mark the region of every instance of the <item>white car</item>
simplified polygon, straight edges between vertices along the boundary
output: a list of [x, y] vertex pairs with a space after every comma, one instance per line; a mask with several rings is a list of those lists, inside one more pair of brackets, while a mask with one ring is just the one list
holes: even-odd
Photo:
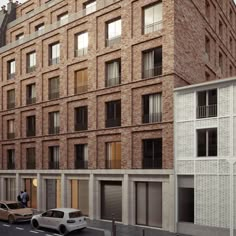
[[77, 209], [67, 208], [59, 208], [55, 209], [52, 209], [38, 215], [34, 215], [31, 220], [31, 223], [32, 227], [36, 228], [36, 229], [40, 227], [48, 228], [56, 230], [60, 232], [60, 234], [65, 235], [70, 232], [73, 231], [77, 230], [81, 230], [87, 227], [87, 225], [86, 218], [83, 216], [81, 211]]

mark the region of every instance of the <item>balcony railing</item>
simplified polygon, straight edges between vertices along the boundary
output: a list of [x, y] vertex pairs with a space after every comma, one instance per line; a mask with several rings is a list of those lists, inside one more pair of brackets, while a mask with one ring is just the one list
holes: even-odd
[[106, 160], [106, 169], [121, 169], [121, 160]]
[[27, 98], [26, 101], [27, 106], [28, 105], [36, 103], [36, 97], [30, 97], [32, 98]]
[[115, 119], [110, 119], [106, 120], [106, 125], [107, 129], [109, 127], [114, 127], [121, 126], [121, 119], [117, 119], [119, 118]]
[[50, 58], [49, 61], [49, 65], [54, 65], [59, 64], [60, 60], [60, 57], [56, 57], [58, 58]]
[[150, 123], [161, 122], [162, 120], [162, 113], [152, 113], [148, 114], [144, 114], [143, 117], [143, 123]]
[[198, 119], [203, 118], [212, 117], [216, 117], [217, 115], [217, 104], [212, 104], [214, 105], [202, 106], [198, 106], [197, 109], [197, 117]]
[[27, 73], [31, 73], [35, 71], [36, 70], [36, 66], [30, 66], [32, 67], [27, 67]]
[[158, 157], [156, 158], [151, 159], [147, 158], [144, 158], [143, 161], [143, 169], [162, 169], [162, 158]]
[[87, 46], [86, 48], [76, 49], [75, 52], [75, 57], [81, 57], [87, 55], [88, 51], [88, 50]]
[[15, 133], [13, 132], [9, 132], [11, 133], [7, 133], [7, 139], [14, 139], [15, 137]]
[[75, 87], [75, 94], [78, 94], [83, 93], [88, 91], [88, 85], [82, 85], [84, 86], [79, 86]]
[[49, 92], [48, 97], [49, 95], [49, 100], [55, 99], [59, 98], [59, 92]]
[[144, 25], [144, 34], [146, 34], [151, 33], [156, 31], [160, 31], [163, 27], [162, 21], [158, 21], [158, 22], [151, 23], [153, 24]]
[[162, 74], [162, 66], [155, 66], [155, 67], [148, 69], [144, 69], [143, 72], [143, 78], [149, 78], [157, 76]]
[[108, 87], [115, 86], [120, 84], [120, 77], [115, 77], [117, 78], [107, 78], [106, 83], [106, 87]]
[[75, 169], [88, 169], [88, 161], [84, 160], [75, 160]]
[[7, 109], [11, 109], [15, 108], [15, 102], [11, 102], [7, 103]]
[[88, 127], [87, 123], [76, 123], [75, 126], [75, 131], [80, 131], [89, 129], [88, 128]]
[[55, 161], [49, 161], [49, 169], [59, 169], [59, 162]]
[[49, 134], [59, 134], [60, 132], [60, 127], [49, 127], [49, 132], [48, 130]]
[[35, 161], [30, 161], [32, 162], [26, 162], [26, 168], [29, 169], [35, 169], [36, 168], [36, 164]]
[[119, 44], [121, 40], [121, 36], [117, 36], [115, 37], [106, 39], [106, 46], [112, 46], [116, 44]]
[[15, 79], [15, 73], [9, 73], [8, 76], [7, 80], [8, 78], [8, 80]]
[[8, 162], [7, 164], [7, 168], [11, 170], [15, 169], [15, 163], [11, 162]]
[[29, 137], [35, 136], [36, 133], [35, 130], [27, 130], [26, 134], [28, 138]]

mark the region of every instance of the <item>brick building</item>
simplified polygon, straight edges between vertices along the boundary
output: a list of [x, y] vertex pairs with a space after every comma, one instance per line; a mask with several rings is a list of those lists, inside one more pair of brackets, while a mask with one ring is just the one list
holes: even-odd
[[0, 86], [1, 90], [0, 105], [0, 121], [1, 127], [0, 140], [0, 199], [15, 199], [18, 192], [24, 188], [31, 194], [31, 206], [40, 210], [59, 206], [78, 207], [92, 219], [110, 220], [112, 215], [124, 224], [150, 226], [173, 232], [177, 230], [175, 215], [175, 190], [173, 152], [173, 88], [229, 76], [236, 74], [236, 7], [232, 0], [223, 1], [209, 0], [204, 1], [192, 0], [99, 0], [95, 1], [75, 0], [31, 0], [19, 5], [9, 2], [7, 12], [3, 7], [0, 13], [1, 46], [0, 51]]

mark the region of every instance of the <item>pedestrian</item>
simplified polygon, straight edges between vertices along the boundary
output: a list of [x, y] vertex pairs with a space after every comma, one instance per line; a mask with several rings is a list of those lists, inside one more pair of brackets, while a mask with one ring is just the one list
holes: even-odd
[[22, 203], [24, 207], [28, 207], [29, 196], [26, 190], [27, 189], [25, 189], [22, 195]]
[[23, 191], [20, 191], [20, 192], [17, 197], [17, 201], [20, 202], [22, 202], [22, 198], [21, 197], [23, 193]]

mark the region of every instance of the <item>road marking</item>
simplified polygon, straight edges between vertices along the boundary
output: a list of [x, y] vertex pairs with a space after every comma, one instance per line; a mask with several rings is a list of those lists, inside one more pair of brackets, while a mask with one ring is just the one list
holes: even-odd
[[16, 227], [16, 229], [20, 230], [24, 230], [24, 228]]
[[10, 225], [4, 224], [3, 225], [3, 226], [8, 227], [10, 227]]
[[48, 234], [45, 234], [45, 236], [51, 236], [53, 235]]
[[44, 233], [46, 231], [41, 230], [37, 230], [35, 231]]
[[58, 236], [62, 236], [60, 234], [55, 233], [52, 235]]
[[34, 231], [31, 230], [30, 232], [33, 233], [38, 234], [40, 232]]

